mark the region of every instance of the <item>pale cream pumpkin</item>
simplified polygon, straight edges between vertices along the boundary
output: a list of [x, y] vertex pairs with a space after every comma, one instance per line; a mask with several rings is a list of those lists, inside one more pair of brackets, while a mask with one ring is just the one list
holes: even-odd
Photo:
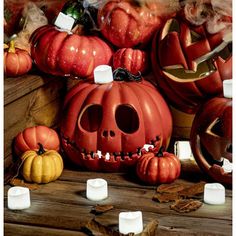
[[23, 161], [22, 174], [25, 180], [29, 182], [42, 183], [48, 183], [52, 181], [55, 181], [61, 174], [63, 170], [63, 162], [62, 158], [58, 152], [54, 150], [50, 150], [46, 151], [44, 150], [42, 145], [40, 143], [39, 145], [40, 147], [38, 151], [31, 150], [25, 151], [21, 157]]

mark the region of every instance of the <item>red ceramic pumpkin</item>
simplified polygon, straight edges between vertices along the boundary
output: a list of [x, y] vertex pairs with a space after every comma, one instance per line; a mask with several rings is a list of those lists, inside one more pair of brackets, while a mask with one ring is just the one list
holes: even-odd
[[220, 182], [226, 184], [232, 184], [232, 173], [225, 173], [222, 167], [222, 158], [225, 158], [232, 162], [232, 99], [225, 98], [221, 97], [215, 97], [207, 102], [201, 106], [194, 119], [191, 131], [190, 141], [193, 154], [199, 166], [203, 171], [203, 172], [212, 177], [215, 181]]
[[129, 48], [121, 48], [123, 49], [119, 49], [114, 53], [113, 58], [113, 65], [114, 69], [116, 69], [120, 67], [125, 68], [131, 72], [133, 74], [138, 74], [140, 71], [143, 75], [144, 74], [147, 72], [148, 72], [149, 66], [149, 56], [147, 52], [142, 50]]
[[[114, 75], [115, 81], [105, 84], [97, 84], [90, 82], [80, 82], [69, 91], [65, 99], [62, 123], [61, 126], [61, 138], [63, 147], [68, 157], [75, 163], [88, 169], [96, 171], [122, 171], [135, 164], [139, 156], [140, 151], [144, 144], [148, 143], [158, 147], [162, 145], [167, 148], [172, 130], [172, 118], [168, 107], [163, 98], [151, 84], [140, 77], [140, 81], [123, 81], [131, 78], [130, 74], [127, 74], [127, 70], [120, 69]], [[102, 151], [99, 159], [98, 151]]]
[[181, 169], [181, 165], [179, 160], [178, 157], [171, 153], [166, 152], [162, 152], [161, 148], [158, 153], [155, 149], [150, 149], [149, 152], [144, 152], [144, 153], [138, 161], [137, 163], [136, 170], [137, 175], [144, 183], [152, 185], [167, 183], [171, 183], [172, 182], [179, 177]]
[[10, 47], [4, 51], [4, 72], [6, 76], [14, 77], [22, 75], [27, 73], [32, 67], [32, 60], [29, 54], [26, 50], [18, 49], [20, 48], [15, 48], [14, 44], [14, 40], [10, 42]]
[[223, 80], [232, 78], [232, 55], [231, 44], [225, 45], [220, 49], [218, 53], [214, 53], [216, 49], [223, 41], [222, 31], [211, 35], [207, 32], [204, 25], [194, 26], [187, 22], [185, 19], [173, 18], [167, 21], [159, 32], [156, 33], [152, 44], [152, 52], [151, 56], [153, 69], [155, 76], [155, 80], [153, 81], [161, 90], [170, 103], [176, 108], [187, 113], [195, 113], [200, 104], [208, 99], [217, 95], [221, 95], [223, 91]]
[[31, 39], [31, 54], [34, 61], [39, 69], [46, 73], [61, 76], [88, 77], [92, 77], [94, 68], [99, 65], [104, 64], [110, 64], [113, 52], [110, 46], [103, 40], [96, 36], [89, 36], [74, 34], [70, 32], [63, 31], [53, 26], [47, 25], [39, 28], [32, 34]]
[[60, 142], [59, 137], [55, 130], [51, 129], [46, 126], [33, 126], [35, 127], [31, 127], [24, 129], [24, 131], [17, 134], [14, 141], [14, 150], [17, 156], [21, 156], [21, 154], [28, 150], [38, 150], [38, 143], [42, 144], [46, 150], [53, 150], [58, 151], [60, 147]]
[[99, 9], [98, 14], [98, 23], [102, 33], [106, 39], [107, 39], [115, 45], [120, 48], [131, 47], [141, 44], [147, 43], [151, 38], [155, 30], [159, 28], [162, 20], [160, 16], [161, 10], [161, 5], [162, 4], [148, 1], [144, 1], [143, 3], [138, 3], [138, 1], [120, 0], [109, 0], [103, 7]]

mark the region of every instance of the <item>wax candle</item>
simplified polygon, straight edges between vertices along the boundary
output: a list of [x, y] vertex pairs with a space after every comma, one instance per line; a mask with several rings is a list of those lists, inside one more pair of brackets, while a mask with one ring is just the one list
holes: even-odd
[[99, 201], [103, 200], [108, 197], [108, 190], [107, 181], [101, 178], [97, 178], [95, 179], [91, 179], [87, 180], [87, 182], [86, 195], [89, 200], [95, 201]]
[[181, 160], [192, 159], [194, 159], [191, 149], [190, 142], [188, 141], [176, 141], [174, 145], [174, 152], [177, 157]]
[[140, 211], [134, 211], [132, 212], [121, 212], [119, 215], [119, 232], [123, 234], [134, 233], [134, 234], [138, 234], [142, 232], [143, 231], [143, 227], [142, 212]]
[[11, 187], [8, 191], [8, 208], [12, 210], [20, 210], [24, 209], [29, 208], [31, 204], [30, 201], [30, 194], [29, 189], [25, 187], [21, 187], [15, 186], [16, 187]]
[[223, 166], [222, 167], [225, 173], [231, 173], [233, 170], [233, 165], [228, 159], [224, 158], [223, 159]]
[[232, 98], [232, 79], [228, 80], [224, 80], [223, 83], [223, 91], [224, 97], [228, 98]]
[[71, 17], [61, 12], [60, 12], [57, 17], [55, 21], [54, 25], [60, 28], [61, 29], [68, 30], [68, 31], [72, 29], [73, 25], [74, 25], [75, 19], [74, 19]]
[[113, 80], [112, 68], [110, 66], [106, 65], [99, 65], [101, 66], [97, 66], [94, 70], [94, 82], [98, 84], [103, 84], [112, 82]]
[[225, 202], [225, 189], [223, 185], [219, 183], [207, 183], [209, 184], [205, 184], [204, 189], [204, 202], [208, 204], [218, 205], [219, 204], [224, 204]]

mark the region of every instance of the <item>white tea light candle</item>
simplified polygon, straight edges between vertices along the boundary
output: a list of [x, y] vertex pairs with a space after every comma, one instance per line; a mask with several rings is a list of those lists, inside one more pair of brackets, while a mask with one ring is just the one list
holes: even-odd
[[177, 157], [181, 160], [194, 159], [191, 149], [190, 142], [188, 141], [176, 141], [174, 144], [174, 152]]
[[204, 189], [204, 202], [208, 204], [217, 205], [226, 203], [225, 202], [225, 189], [223, 185], [219, 183], [208, 183], [210, 184], [205, 184]]
[[232, 79], [228, 80], [224, 80], [223, 83], [223, 93], [225, 98], [232, 98]]
[[103, 200], [108, 197], [108, 190], [107, 181], [101, 178], [97, 178], [95, 179], [91, 179], [87, 180], [87, 182], [86, 195], [89, 200], [95, 201], [99, 201]]
[[69, 16], [64, 14], [65, 13], [60, 12], [56, 19], [54, 23], [54, 25], [60, 28], [65, 30], [69, 30], [69, 32], [72, 28], [74, 24], [75, 20], [73, 18]]
[[8, 191], [8, 208], [12, 210], [20, 210], [29, 208], [31, 204], [30, 199], [30, 194], [29, 189], [25, 187], [21, 187], [15, 186], [16, 187], [11, 187]]
[[140, 211], [135, 211], [133, 212], [121, 212], [119, 215], [119, 232], [123, 234], [134, 233], [134, 234], [138, 234], [142, 232], [143, 230], [143, 225], [142, 212]]
[[113, 80], [112, 68], [110, 66], [106, 65], [99, 65], [101, 66], [97, 66], [94, 70], [94, 82], [98, 84], [103, 84], [112, 82]]

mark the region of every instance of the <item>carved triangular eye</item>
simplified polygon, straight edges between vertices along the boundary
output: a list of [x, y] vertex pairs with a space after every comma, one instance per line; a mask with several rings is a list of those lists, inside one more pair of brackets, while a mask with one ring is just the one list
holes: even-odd
[[200, 41], [202, 38], [202, 36], [196, 32], [191, 30], [190, 32], [191, 38], [191, 42], [194, 43]]
[[226, 60], [232, 57], [232, 43], [229, 43], [224, 49], [220, 51], [218, 55], [219, 55], [219, 58], [220, 56], [223, 60], [227, 61]]
[[219, 118], [218, 118], [212, 123], [211, 123], [207, 130], [207, 132], [220, 137], [224, 137], [223, 127], [224, 125], [221, 119]]
[[175, 19], [174, 18], [171, 22], [170, 26], [169, 27], [168, 32], [174, 32], [172, 31], [180, 33], [180, 26], [179, 22]]

